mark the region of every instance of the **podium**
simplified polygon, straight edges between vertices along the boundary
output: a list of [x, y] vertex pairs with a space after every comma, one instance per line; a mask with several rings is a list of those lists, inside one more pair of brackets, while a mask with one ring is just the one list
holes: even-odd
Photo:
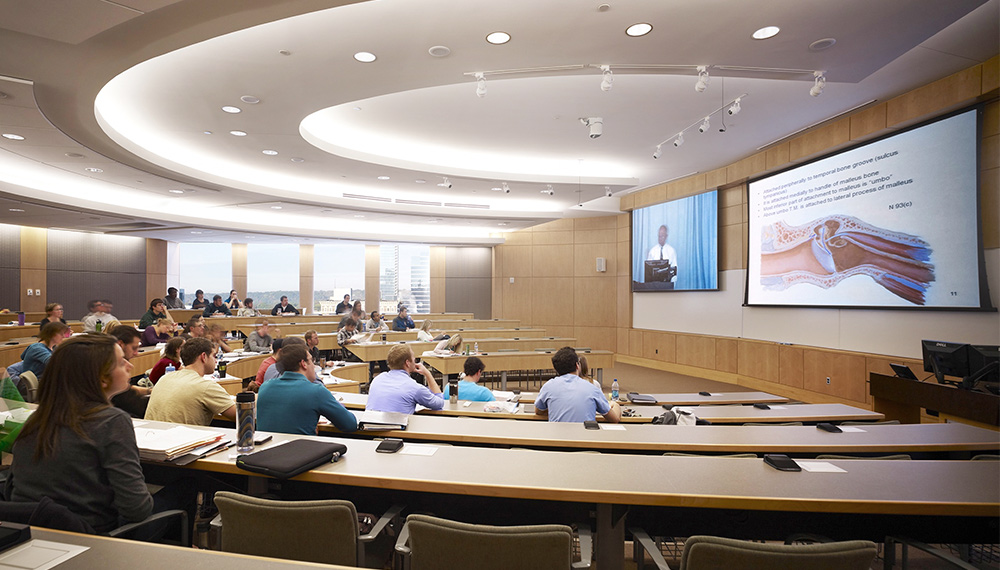
[[930, 382], [921, 382], [870, 372], [869, 391], [873, 398], [873, 410], [885, 414], [886, 419], [897, 419], [902, 423], [920, 423], [920, 408], [929, 408], [953, 420], [996, 430], [1000, 427], [1000, 396], [961, 389], [951, 386]]

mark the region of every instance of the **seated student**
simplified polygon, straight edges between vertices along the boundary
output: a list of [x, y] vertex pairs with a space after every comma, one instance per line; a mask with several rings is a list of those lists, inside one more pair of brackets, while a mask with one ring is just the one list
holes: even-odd
[[341, 431], [349, 432], [357, 430], [357, 422], [354, 414], [345, 409], [325, 386], [316, 383], [316, 368], [312, 357], [303, 345], [294, 344], [282, 348], [278, 361], [285, 371], [276, 378], [266, 382], [259, 390], [257, 409], [257, 429], [283, 433], [313, 435], [317, 433], [318, 417], [322, 415]]
[[335, 310], [335, 314], [349, 314], [353, 310], [353, 306], [350, 300], [350, 294], [345, 294], [342, 302], [338, 303]]
[[70, 327], [57, 321], [48, 323], [43, 326], [39, 334], [39, 341], [30, 345], [22, 352], [21, 357], [23, 364], [22, 370], [33, 372], [37, 379], [42, 377], [54, 349], [58, 345], [72, 334]]
[[221, 295], [214, 295], [212, 304], [208, 305], [204, 308], [203, 316], [207, 317], [218, 316], [231, 316], [232, 314], [228, 306], [224, 304]]
[[251, 384], [251, 388], [260, 387], [264, 381], [264, 376], [267, 371], [276, 361], [278, 353], [282, 347], [285, 339], [281, 338], [275, 338], [272, 343], [272, 354], [264, 359], [260, 364], [254, 380]]
[[273, 316], [282, 315], [299, 315], [301, 312], [288, 302], [288, 296], [282, 296], [279, 303], [273, 307], [271, 313]]
[[571, 347], [563, 347], [552, 356], [553, 366], [558, 376], [547, 381], [540, 390], [535, 402], [536, 415], [547, 416], [549, 421], [562, 422], [575, 422], [594, 421], [598, 413], [602, 414], [605, 420], [611, 423], [617, 423], [620, 418], [620, 408], [617, 402], [609, 402], [602, 392], [591, 383], [579, 377], [580, 365], [577, 353]]
[[[468, 357], [464, 364], [464, 374], [462, 379], [458, 383], [458, 399], [461, 400], [489, 402], [495, 400], [494, 394], [487, 388], [477, 384], [485, 368], [485, 366], [481, 359], [475, 356]], [[445, 386], [443, 393], [443, 398], [447, 400], [450, 396], [450, 386]]]
[[149, 377], [150, 381], [155, 385], [158, 380], [166, 373], [166, 368], [172, 365], [176, 369], [181, 369], [180, 350], [185, 341], [182, 337], [176, 337], [169, 340], [164, 348], [163, 356], [154, 366], [151, 370]]
[[281, 362], [281, 351], [286, 348], [293, 346], [305, 346], [305, 342], [303, 338], [299, 337], [289, 337], [284, 339], [282, 344], [274, 356], [275, 362], [268, 366], [264, 373], [263, 377], [262, 384], [277, 377], [284, 372]]
[[120, 521], [135, 522], [144, 519], [152, 513], [154, 502], [145, 484], [132, 421], [128, 414], [111, 406], [108, 401], [111, 396], [128, 389], [132, 368], [115, 339], [107, 335], [86, 334], [70, 339], [63, 343], [50, 360], [46, 381], [39, 386], [38, 408], [27, 420], [14, 446], [10, 485], [12, 501], [35, 502], [47, 497], [78, 515], [98, 532], [107, 532], [119, 526]]
[[193, 302], [192, 300], [191, 309], [203, 309], [209, 305], [209, 301], [204, 298], [204, 290], [198, 289], [195, 293], [196, 297]]
[[81, 319], [83, 326], [83, 332], [97, 332], [97, 323], [100, 322], [102, 328], [101, 332], [106, 332], [110, 322], [119, 320], [110, 313], [111, 308], [110, 303], [106, 304], [100, 300], [92, 300], [88, 302], [88, 309], [89, 313]]
[[236, 414], [235, 405], [227, 392], [213, 379], [207, 379], [203, 376], [212, 374], [216, 368], [215, 348], [208, 339], [194, 338], [185, 342], [181, 349], [180, 356], [185, 368], [162, 376], [155, 385], [151, 394], [145, 416], [146, 420], [161, 421], [197, 425], [209, 425], [215, 415], [220, 414], [235, 422]]
[[444, 355], [450, 355], [460, 351], [463, 340], [461, 334], [456, 334], [455, 336], [441, 340], [433, 350], [433, 354]]
[[254, 304], [253, 298], [248, 297], [243, 300], [243, 305], [238, 311], [237, 315], [241, 317], [256, 317], [261, 316], [262, 313], [254, 307], [253, 302]]
[[415, 327], [413, 320], [408, 315], [406, 307], [400, 307], [397, 317], [392, 321], [392, 331], [405, 331]]
[[57, 321], [63, 324], [68, 324], [66, 320], [63, 318], [64, 310], [63, 306], [58, 303], [49, 303], [45, 306], [46, 318], [39, 323], [40, 330], [46, 324], [50, 322]]
[[318, 348], [319, 340], [319, 335], [317, 331], [310, 329], [304, 333], [304, 338], [307, 349], [312, 357], [314, 362], [319, 363], [320, 357], [320, 349]]
[[257, 352], [264, 353], [271, 352], [271, 348], [273, 339], [268, 333], [270, 324], [267, 319], [258, 319], [255, 323], [256, 327], [255, 331], [251, 332], [247, 339], [246, 346], [246, 350], [253, 352]]
[[579, 374], [580, 378], [590, 382], [594, 385], [600, 390], [602, 388], [599, 382], [594, 378], [592, 378], [589, 372], [589, 365], [587, 360], [585, 356], [580, 356], [579, 358], [580, 370]]
[[233, 352], [232, 348], [225, 341], [223, 328], [217, 323], [211, 323], [207, 329], [207, 338], [213, 342], [223, 353], [228, 353]]
[[429, 319], [425, 319], [422, 324], [420, 328], [417, 332], [417, 341], [428, 342], [433, 341], [434, 335], [430, 332], [433, 322]]
[[[136, 417], [142, 417], [145, 412], [146, 400], [142, 398], [149, 395], [151, 389], [135, 385], [131, 385], [129, 390], [112, 397], [111, 402], [115, 406], [123, 409]], [[109, 328], [108, 333], [115, 338], [122, 349], [126, 359], [130, 360], [139, 354], [141, 334], [133, 327], [129, 325], [120, 325]]]
[[349, 344], [354, 344], [358, 342], [353, 338], [357, 332], [356, 327], [357, 323], [353, 319], [349, 318], [343, 323], [343, 327], [338, 332], [338, 345], [342, 348]]
[[185, 326], [181, 336], [185, 338], [205, 338], [207, 335], [206, 326], [203, 315], [196, 315], [191, 317]]
[[383, 332], [389, 330], [389, 326], [384, 320], [381, 314], [377, 311], [372, 311], [370, 315], [370, 319], [366, 324], [366, 330], [370, 332]]
[[167, 309], [185, 309], [184, 303], [178, 296], [178, 289], [174, 287], [168, 287], [167, 294], [163, 299]]
[[168, 313], [164, 302], [161, 298], [157, 298], [150, 301], [149, 307], [146, 313], [140, 318], [138, 328], [143, 329], [152, 326], [159, 320], [164, 319], [169, 319]]
[[160, 343], [168, 342], [172, 337], [170, 333], [174, 330], [175, 325], [172, 320], [163, 318], [158, 320], [152, 325], [145, 327], [140, 338], [140, 346], [154, 346]]
[[224, 304], [232, 311], [236, 311], [242, 307], [242, 304], [236, 290], [231, 290], [229, 299], [226, 300]]
[[[388, 353], [387, 360], [390, 370], [375, 377], [370, 384], [366, 410], [414, 414], [416, 404], [435, 410], [443, 409], [445, 403], [441, 390], [430, 372], [420, 363], [416, 363], [410, 347], [402, 344], [392, 345]], [[413, 372], [417, 372], [425, 378], [427, 386], [420, 385], [409, 376]]]

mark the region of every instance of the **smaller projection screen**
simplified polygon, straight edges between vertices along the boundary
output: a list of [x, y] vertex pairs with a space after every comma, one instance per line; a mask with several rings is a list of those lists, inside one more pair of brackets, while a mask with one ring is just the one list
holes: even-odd
[[632, 291], [645, 291], [718, 290], [718, 191], [708, 192], [632, 211]]
[[979, 109], [971, 109], [885, 137], [767, 177], [749, 181], [749, 219], [748, 260], [746, 305], [858, 308], [990, 309], [981, 242], [978, 195]]

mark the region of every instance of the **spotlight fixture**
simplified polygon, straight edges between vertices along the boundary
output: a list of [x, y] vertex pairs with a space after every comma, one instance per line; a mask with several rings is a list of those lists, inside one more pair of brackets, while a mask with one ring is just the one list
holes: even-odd
[[474, 74], [477, 81], [476, 94], [479, 98], [485, 97], [487, 93], [486, 81], [483, 73], [479, 72]]
[[695, 91], [700, 93], [706, 90], [710, 79], [708, 71], [706, 66], [697, 66], [698, 75], [698, 79], [694, 87]]
[[611, 70], [609, 65], [601, 65], [600, 69], [602, 70], [602, 80], [600, 86], [601, 90], [606, 92], [611, 90], [613, 82], [613, 73]]
[[740, 112], [741, 108], [740, 104], [741, 102], [741, 98], [737, 98], [730, 106], [726, 112], [731, 116], [735, 116]]
[[684, 144], [683, 132], [680, 132], [676, 137], [673, 143], [673, 146], [678, 147], [679, 147]]
[[659, 158], [664, 155], [663, 154], [663, 146], [662, 144], [658, 144], [657, 146], [656, 144], [656, 149], [653, 153], [653, 158]]
[[603, 133], [603, 118], [599, 117], [582, 117], [578, 120], [585, 126], [589, 127], [589, 136], [593, 139], [599, 138]]
[[698, 129], [700, 133], [704, 133], [708, 131], [710, 128], [710, 119], [707, 115], [701, 124]]
[[810, 89], [809, 94], [813, 97], [818, 97], [823, 91], [825, 87], [826, 82], [825, 73], [824, 71], [815, 71], [814, 74], [815, 79], [813, 87]]
[[554, 191], [551, 184], [549, 184], [546, 189], [539, 191], [543, 194], [551, 196], [554, 195]]
[[612, 191], [609, 186], [605, 186], [605, 196], [608, 197], [612, 197]]
[[437, 184], [437, 186], [445, 188], [452, 188], [452, 184], [450, 181], [447, 177], [443, 177], [443, 181], [442, 182]]
[[511, 191], [507, 183], [503, 181], [502, 186], [502, 190], [505, 194], [509, 194]]

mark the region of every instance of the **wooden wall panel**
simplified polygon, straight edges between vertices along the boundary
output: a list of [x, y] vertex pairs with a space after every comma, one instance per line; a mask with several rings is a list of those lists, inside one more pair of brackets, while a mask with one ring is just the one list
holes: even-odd
[[666, 190], [665, 185], [660, 185], [635, 193], [634, 207], [636, 209], [650, 205], [660, 203], [666, 201]]
[[616, 330], [616, 352], [620, 354], [630, 354], [630, 332], [628, 328], [624, 327], [618, 327]]
[[576, 326], [599, 326], [611, 328], [616, 327], [617, 304], [615, 297], [617, 286], [615, 277], [575, 277], [574, 282], [574, 322]]
[[589, 347], [595, 350], [603, 350], [616, 351], [616, 333], [614, 328], [599, 327], [575, 326], [573, 336], [576, 340], [572, 347]]
[[529, 246], [517, 246], [505, 245], [497, 248], [502, 256], [502, 262], [506, 276], [519, 277], [530, 277], [532, 273], [532, 248]]
[[727, 182], [727, 177], [726, 168], [724, 167], [707, 172], [705, 176], [705, 180], [706, 188], [714, 188], [725, 185]]
[[[551, 245], [530, 248], [529, 255], [531, 262], [530, 274], [525, 276], [544, 277], [570, 277], [574, 275], [574, 245]], [[509, 257], [505, 262], [511, 261]]]
[[720, 239], [718, 251], [719, 257], [719, 269], [724, 270], [741, 269], [745, 267], [744, 243], [746, 230], [744, 225], [720, 226]]
[[630, 288], [631, 284], [630, 277], [626, 275], [619, 275], [616, 280], [616, 291], [617, 313], [616, 326], [621, 327], [630, 327], [632, 324], [632, 296]]
[[248, 293], [247, 260], [247, 244], [239, 243], [231, 243], [232, 251], [232, 288], [236, 289], [238, 293], [245, 298]]
[[305, 314], [312, 314], [316, 312], [314, 304], [314, 245], [310, 244], [299, 244], [299, 309]]
[[166, 295], [167, 283], [167, 255], [168, 243], [163, 240], [146, 238], [146, 285], [145, 298], [149, 300], [156, 298], [161, 298]]
[[765, 153], [766, 160], [765, 165], [767, 170], [776, 170], [787, 165], [789, 162], [790, 147], [787, 141], [768, 149]]
[[[574, 275], [578, 277], [613, 277], [617, 275], [618, 244], [613, 240], [601, 243], [579, 244], [574, 246], [573, 253], [574, 263], [573, 261]], [[596, 261], [600, 256], [606, 259], [606, 272], [598, 272], [596, 268]]]
[[706, 336], [678, 334], [676, 337], [676, 363], [685, 365], [708, 369], [713, 369], [716, 362], [716, 345], [715, 338]]
[[983, 235], [983, 246], [988, 249], [1000, 247], [1000, 169], [992, 169], [980, 172], [980, 192]]
[[982, 65], [982, 83], [981, 94], [986, 94], [1000, 88], [1000, 55], [993, 57]]
[[784, 346], [779, 346], [779, 374], [778, 381], [782, 384], [798, 388], [803, 388], [803, 384], [804, 372], [803, 349], [795, 346]]
[[977, 65], [894, 98], [887, 102], [887, 126], [900, 126], [917, 121], [926, 116], [973, 99], [981, 95], [982, 85], [982, 66]]
[[739, 339], [738, 350], [738, 374], [745, 376], [772, 381], [779, 377], [779, 362], [777, 345], [773, 343]]
[[636, 329], [629, 329], [629, 341], [628, 346], [629, 350], [628, 354], [637, 357], [644, 357], [644, 350], [643, 343], [644, 331]]
[[762, 172], [766, 169], [766, 155], [763, 151], [741, 160], [727, 167], [727, 183], [733, 183], [742, 181]]
[[532, 278], [530, 285], [530, 321], [521, 323], [535, 327], [541, 326], [547, 328], [553, 325], [571, 326], [574, 321], [574, 310], [573, 277], [559, 277], [553, 278], [547, 277], [545, 278]]
[[676, 362], [676, 335], [672, 333], [668, 333], [644, 330], [642, 333], [642, 353], [638, 356], [655, 360], [666, 362]]
[[850, 117], [846, 117], [832, 123], [807, 132], [789, 141], [790, 148], [789, 159], [793, 162], [822, 153], [849, 142], [851, 138], [850, 133]]
[[866, 362], [864, 356], [825, 350], [805, 349], [803, 353], [803, 387], [807, 390], [860, 402], [866, 402], [867, 390]]
[[716, 338], [716, 358], [715, 369], [722, 372], [732, 373], [734, 374], [738, 372], [738, 343], [736, 339], [728, 338]]
[[887, 128], [886, 112], [887, 107], [885, 103], [881, 103], [863, 110], [850, 116], [850, 138], [853, 140], [864, 138], [879, 132]]
[[574, 231], [535, 231], [531, 233], [531, 243], [536, 246], [547, 245], [566, 245], [574, 243]]
[[531, 309], [531, 279], [523, 278], [515, 278], [514, 283], [510, 283], [508, 279], [502, 282], [503, 294], [502, 300], [503, 312], [503, 317], [507, 319], [517, 319], [524, 323], [530, 323], [532, 318]]
[[121, 319], [138, 318], [147, 310], [149, 300], [146, 296], [146, 240], [141, 238], [49, 230], [45, 236], [45, 266], [47, 270], [46, 281], [49, 294], [42, 297], [64, 304], [66, 319], [77, 319], [85, 315], [87, 302], [92, 299], [107, 299], [113, 302], [113, 314]]
[[1000, 167], [1000, 134], [982, 138], [980, 168], [983, 170], [994, 169]]

